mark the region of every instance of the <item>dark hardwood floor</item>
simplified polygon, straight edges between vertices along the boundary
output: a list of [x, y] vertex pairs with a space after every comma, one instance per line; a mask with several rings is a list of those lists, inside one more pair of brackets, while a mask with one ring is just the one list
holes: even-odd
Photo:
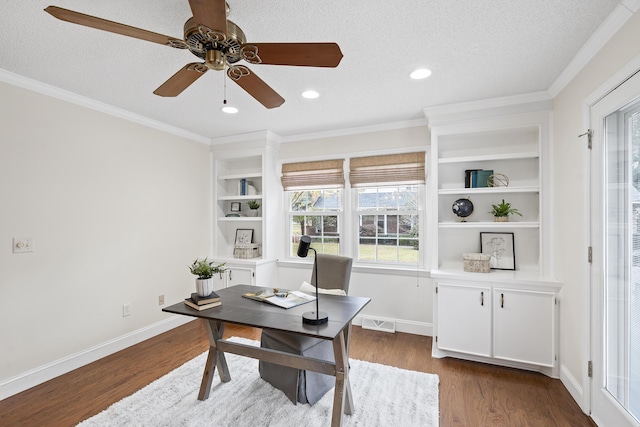
[[[402, 333], [393, 334], [353, 327], [350, 357], [407, 369], [437, 374], [440, 378], [440, 426], [486, 426], [552, 426], [591, 427], [595, 425], [578, 407], [560, 381], [535, 373], [452, 359], [432, 359], [431, 354], [431, 338]], [[6, 399], [0, 402], [0, 426], [71, 426], [99, 412], [208, 349], [208, 343], [204, 326], [198, 321], [194, 321]], [[238, 336], [259, 340], [260, 329], [228, 325], [225, 332], [225, 337]]]

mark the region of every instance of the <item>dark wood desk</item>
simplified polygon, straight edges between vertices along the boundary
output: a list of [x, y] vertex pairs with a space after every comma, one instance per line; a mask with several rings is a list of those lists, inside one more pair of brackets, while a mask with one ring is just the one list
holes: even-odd
[[[224, 353], [232, 353], [294, 368], [324, 373], [336, 377], [332, 417], [332, 427], [341, 426], [343, 413], [350, 415], [353, 409], [353, 402], [349, 381], [349, 365], [348, 361], [350, 329], [353, 318], [370, 302], [369, 298], [349, 296], [320, 295], [319, 301], [320, 309], [328, 313], [329, 319], [328, 323], [320, 325], [310, 325], [302, 323], [302, 313], [316, 309], [314, 301], [287, 310], [265, 303], [243, 298], [242, 294], [268, 288], [263, 288], [247, 285], [238, 285], [218, 291], [223, 304], [216, 308], [200, 311], [192, 309], [182, 302], [162, 309], [166, 312], [202, 318], [205, 322], [210, 343], [210, 347], [198, 398], [202, 400], [208, 399], [216, 366], [222, 381], [227, 382], [231, 380]], [[332, 341], [336, 363], [273, 350], [245, 345], [222, 340], [226, 322], [259, 328], [277, 330], [309, 336]]]

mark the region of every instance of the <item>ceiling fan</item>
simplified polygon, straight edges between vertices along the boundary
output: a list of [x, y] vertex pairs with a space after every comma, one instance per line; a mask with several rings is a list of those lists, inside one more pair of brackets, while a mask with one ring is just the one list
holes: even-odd
[[343, 56], [337, 43], [247, 43], [244, 32], [235, 24], [227, 19], [229, 8], [225, 0], [188, 0], [193, 16], [184, 23], [184, 39], [179, 39], [96, 17], [54, 6], [49, 6], [43, 10], [61, 20], [181, 49], [187, 49], [205, 62], [188, 63], [153, 92], [162, 97], [176, 97], [210, 69], [222, 71], [226, 68], [228, 77], [267, 108], [276, 108], [284, 103], [284, 99], [245, 65], [236, 64], [241, 60], [254, 64], [324, 67], [337, 67]]

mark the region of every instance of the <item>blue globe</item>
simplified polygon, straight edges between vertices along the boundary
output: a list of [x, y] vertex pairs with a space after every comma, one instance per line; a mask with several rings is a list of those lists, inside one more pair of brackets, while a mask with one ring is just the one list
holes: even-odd
[[463, 219], [469, 217], [473, 213], [474, 207], [472, 202], [468, 199], [459, 199], [454, 202], [452, 209], [454, 214]]

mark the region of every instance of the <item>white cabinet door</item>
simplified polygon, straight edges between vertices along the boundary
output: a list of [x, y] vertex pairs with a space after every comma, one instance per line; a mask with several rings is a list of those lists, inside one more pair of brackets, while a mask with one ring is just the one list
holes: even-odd
[[494, 335], [493, 355], [495, 358], [551, 367], [554, 365], [555, 353], [555, 293], [494, 288], [494, 323], [493, 327]]
[[489, 357], [491, 356], [491, 299], [490, 288], [477, 287], [437, 283], [437, 345], [439, 349]]
[[214, 291], [216, 291], [222, 289], [226, 287], [226, 276], [227, 276], [226, 272], [222, 272], [224, 273], [218, 273], [213, 275], [213, 285]]
[[252, 268], [232, 267], [227, 270], [227, 287], [238, 285], [253, 285], [254, 271]]

